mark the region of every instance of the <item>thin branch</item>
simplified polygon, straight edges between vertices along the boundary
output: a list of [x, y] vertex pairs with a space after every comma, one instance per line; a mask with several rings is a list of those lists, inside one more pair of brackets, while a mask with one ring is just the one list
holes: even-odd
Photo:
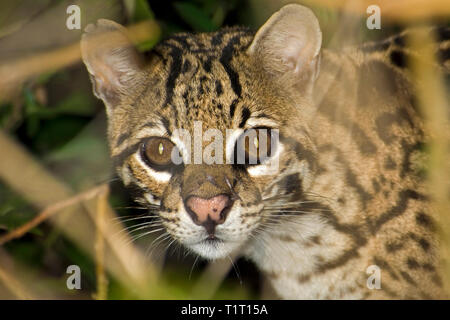
[[[13, 61], [8, 61], [0, 63], [0, 101], [8, 99], [11, 92], [24, 81], [34, 76], [47, 72], [60, 69], [78, 62], [81, 58], [81, 54], [79, 41], [70, 45], [52, 50], [42, 53], [33, 55], [32, 57], [20, 58]], [[147, 20], [131, 26], [127, 28], [130, 37], [134, 43], [139, 43], [148, 39], [155, 39], [159, 38], [161, 32], [158, 24], [152, 20]]]
[[104, 266], [105, 262], [105, 238], [104, 240], [106, 214], [108, 203], [109, 188], [107, 187], [101, 190], [98, 194], [97, 204], [96, 229], [95, 253], [96, 257], [96, 265], [97, 287], [97, 291], [95, 295], [95, 299], [100, 300], [107, 300], [107, 293], [108, 281], [106, 275]]
[[3, 283], [6, 288], [17, 298], [22, 300], [27, 299], [32, 299], [33, 297], [24, 287], [21, 282], [17, 280], [14, 276], [8, 269], [7, 265], [12, 262], [9, 256], [4, 251], [0, 249], [0, 260], [2, 263], [0, 266], [0, 283]]
[[11, 240], [22, 237], [24, 235], [29, 231], [55, 214], [61, 211], [61, 210], [79, 203], [85, 200], [91, 199], [96, 196], [107, 188], [107, 185], [101, 185], [94, 188], [70, 198], [59, 202], [49, 206], [31, 220], [19, 227], [0, 237], [0, 246]]
[[[54, 226], [60, 229], [69, 239], [73, 241], [95, 260], [95, 250], [92, 244], [95, 243], [95, 223], [97, 216], [95, 208], [91, 208], [90, 202], [85, 200], [94, 198], [102, 190], [100, 186], [73, 197], [73, 192], [68, 186], [49, 171], [23, 147], [7, 134], [0, 130], [0, 179], [21, 195], [34, 206], [43, 210], [33, 221], [10, 234], [6, 234], [2, 239], [2, 243], [21, 236], [34, 226], [47, 219]], [[105, 259], [104, 268], [115, 278], [142, 297], [150, 296], [152, 292], [147, 292], [149, 287], [155, 284], [156, 273], [153, 265], [150, 261], [146, 261], [141, 252], [131, 245], [126, 245], [119, 239], [113, 237], [120, 229], [120, 225], [113, 226], [109, 224], [105, 226], [104, 238], [105, 242]], [[110, 221], [116, 216], [114, 210], [107, 204], [106, 209], [106, 216], [105, 220]], [[55, 214], [58, 210], [62, 210], [59, 214]]]

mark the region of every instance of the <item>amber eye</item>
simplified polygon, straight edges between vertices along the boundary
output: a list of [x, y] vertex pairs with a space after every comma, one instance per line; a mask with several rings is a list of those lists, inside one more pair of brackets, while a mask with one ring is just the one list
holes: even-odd
[[269, 128], [257, 128], [246, 130], [238, 139], [236, 146], [236, 150], [235, 163], [240, 164], [252, 165], [259, 164], [263, 162], [268, 158], [272, 156], [275, 150], [273, 150], [275, 146], [273, 140], [275, 131], [274, 131]]
[[160, 169], [165, 169], [163, 168], [172, 165], [172, 152], [175, 146], [169, 139], [158, 137], [151, 137], [143, 144], [142, 151], [144, 157], [151, 166]]

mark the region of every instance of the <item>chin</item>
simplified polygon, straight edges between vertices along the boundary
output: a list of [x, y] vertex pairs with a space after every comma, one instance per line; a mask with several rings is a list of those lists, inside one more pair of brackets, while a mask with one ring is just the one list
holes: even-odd
[[197, 254], [202, 257], [209, 260], [213, 260], [220, 259], [228, 257], [231, 253], [239, 247], [239, 243], [233, 242], [233, 243], [220, 240], [204, 240], [194, 244], [189, 245], [188, 247]]

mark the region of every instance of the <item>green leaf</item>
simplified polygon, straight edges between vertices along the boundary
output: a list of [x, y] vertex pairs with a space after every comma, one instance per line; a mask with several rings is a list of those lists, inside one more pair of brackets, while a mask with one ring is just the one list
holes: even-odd
[[89, 95], [83, 92], [74, 92], [69, 96], [65, 99], [59, 102], [55, 107], [51, 108], [55, 114], [63, 114], [83, 116], [90, 116], [95, 114], [95, 109], [94, 102], [91, 95]]
[[[11, 230], [18, 227], [32, 219], [36, 213], [28, 203], [20, 196], [16, 193], [11, 190], [4, 185], [0, 184], [0, 228], [2, 229]], [[30, 233], [34, 233], [38, 229], [33, 229]]]
[[79, 117], [67, 116], [61, 116], [53, 119], [43, 120], [38, 131], [33, 131], [34, 135], [33, 143], [36, 149], [42, 152], [46, 152], [57, 149], [65, 145], [79, 133], [87, 124], [87, 120]]
[[3, 127], [8, 120], [8, 119], [11, 115], [13, 110], [13, 108], [12, 104], [0, 104], [0, 128]]
[[173, 4], [173, 5], [179, 16], [196, 31], [205, 32], [209, 32], [217, 30], [219, 26], [217, 26], [207, 14], [196, 6], [190, 3], [184, 2], [177, 2]]
[[155, 46], [159, 41], [159, 39], [155, 38], [156, 39], [151, 39], [138, 44], [137, 47], [140, 52], [144, 52], [149, 50]]

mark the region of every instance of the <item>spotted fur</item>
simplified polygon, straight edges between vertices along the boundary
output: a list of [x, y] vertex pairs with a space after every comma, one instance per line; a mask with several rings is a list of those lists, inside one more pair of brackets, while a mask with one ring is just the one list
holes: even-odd
[[[322, 299], [445, 298], [439, 273], [435, 220], [431, 211], [420, 165], [426, 138], [421, 119], [415, 107], [412, 86], [408, 76], [404, 34], [387, 40], [337, 52], [323, 49], [319, 55], [321, 36], [317, 21], [309, 9], [296, 5], [288, 5], [276, 14], [256, 33], [244, 28], [226, 28], [214, 33], [198, 34], [176, 34], [157, 45], [144, 59], [126, 40], [126, 33], [118, 24], [103, 20], [87, 29], [82, 42], [83, 59], [93, 79], [95, 93], [105, 102], [108, 116], [110, 149], [117, 171], [126, 185], [136, 187], [138, 202], [158, 207], [157, 214], [172, 237], [198, 254], [209, 259], [224, 257], [237, 250], [256, 263], [281, 297]], [[186, 164], [173, 173], [156, 172], [146, 164], [139, 150], [143, 141], [150, 136], [168, 137], [177, 145], [176, 129], [183, 128], [192, 133], [195, 121], [202, 121], [204, 130], [215, 128], [225, 133], [227, 129], [241, 130], [263, 126], [279, 129], [280, 140], [277, 172], [269, 174], [260, 169], [231, 165]], [[219, 242], [207, 243], [205, 229], [193, 223], [182, 202], [189, 194], [205, 198], [223, 193], [232, 194], [235, 202], [226, 222], [216, 228]], [[371, 265], [380, 266], [382, 278], [380, 291], [367, 288], [366, 268]], [[439, 30], [439, 56], [444, 67], [448, 68], [449, 30]], [[91, 44], [88, 39], [105, 31], [118, 31], [109, 42]]]

